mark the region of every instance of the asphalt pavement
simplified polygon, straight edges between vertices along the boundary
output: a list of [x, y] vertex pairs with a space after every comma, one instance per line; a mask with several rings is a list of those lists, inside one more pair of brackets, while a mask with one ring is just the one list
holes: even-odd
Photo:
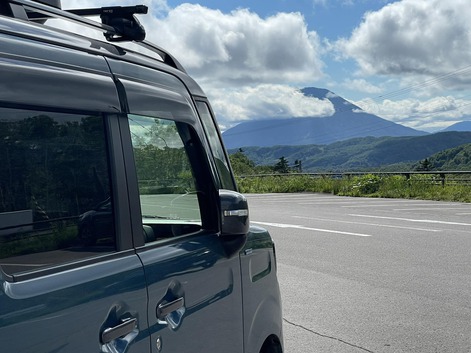
[[283, 300], [285, 353], [309, 352], [389, 352], [454, 352], [471, 352], [471, 204], [414, 200], [340, 197], [326, 194], [248, 194], [251, 222], [269, 229], [277, 245], [278, 273]]

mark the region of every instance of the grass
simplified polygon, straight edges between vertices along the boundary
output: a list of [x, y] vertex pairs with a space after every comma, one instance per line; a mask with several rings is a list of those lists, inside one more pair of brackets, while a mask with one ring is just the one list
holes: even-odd
[[433, 175], [412, 175], [409, 179], [401, 175], [388, 175], [382, 176], [369, 174], [360, 176], [336, 178], [324, 177], [315, 177], [304, 175], [282, 176], [258, 176], [237, 178], [240, 192], [245, 193], [279, 193], [312, 192], [328, 193], [342, 196], [395, 198], [471, 202], [471, 186], [463, 183], [446, 183], [442, 186], [442, 180]]

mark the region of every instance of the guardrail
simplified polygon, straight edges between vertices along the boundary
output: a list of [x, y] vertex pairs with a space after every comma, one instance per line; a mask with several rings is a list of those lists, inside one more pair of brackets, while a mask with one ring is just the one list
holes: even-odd
[[238, 175], [239, 178], [262, 177], [271, 177], [275, 176], [279, 177], [298, 176], [324, 177], [338, 178], [368, 175], [376, 175], [380, 176], [385, 175], [401, 175], [409, 180], [412, 175], [437, 175], [442, 187], [446, 184], [447, 179], [456, 183], [462, 183], [469, 184], [471, 183], [471, 179], [465, 179], [461, 178], [459, 179], [447, 177], [451, 175], [455, 176], [460, 175], [471, 175], [471, 171], [406, 171], [402, 172], [325, 172], [311, 173], [307, 172], [299, 173], [274, 173], [262, 174], [242, 175]]

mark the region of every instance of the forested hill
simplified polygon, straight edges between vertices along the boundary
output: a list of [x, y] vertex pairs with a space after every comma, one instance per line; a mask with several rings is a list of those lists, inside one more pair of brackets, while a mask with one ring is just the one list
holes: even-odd
[[[445, 155], [435, 155], [436, 161], [431, 158], [434, 154], [466, 144], [471, 144], [471, 132], [441, 132], [435, 134], [413, 137], [383, 137], [377, 138], [373, 137], [357, 138], [325, 145], [285, 146], [263, 147], [246, 147], [242, 149], [245, 155], [257, 165], [275, 165], [282, 156], [292, 165], [296, 161], [301, 161], [304, 172], [330, 171], [366, 170], [401, 163], [407, 163], [412, 166], [416, 162], [428, 158], [438, 166], [445, 159]], [[228, 153], [236, 153], [239, 149], [232, 149]], [[459, 159], [465, 154], [464, 150], [462, 154], [456, 153]]]
[[435, 154], [428, 158], [428, 162], [430, 170], [444, 170], [453, 171], [471, 170], [471, 144], [465, 144], [460, 146], [442, 151]]

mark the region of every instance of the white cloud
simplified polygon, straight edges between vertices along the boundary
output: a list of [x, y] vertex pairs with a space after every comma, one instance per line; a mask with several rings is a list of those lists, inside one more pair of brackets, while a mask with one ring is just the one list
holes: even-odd
[[342, 86], [350, 90], [351, 90], [372, 94], [378, 94], [382, 92], [382, 88], [372, 84], [364, 79], [346, 79], [342, 84]]
[[[316, 32], [308, 31], [306, 22], [302, 14], [297, 12], [289, 13], [278, 13], [265, 19], [247, 9], [240, 9], [226, 13], [196, 4], [185, 3], [171, 9], [165, 0], [148, 0], [142, 2], [150, 7], [149, 14], [136, 16], [146, 29], [146, 39], [169, 51], [205, 87], [210, 85], [231, 86], [250, 84], [287, 82], [302, 84], [314, 82], [323, 76], [323, 63], [320, 58], [321, 52], [320, 41]], [[112, 0], [104, 0], [99, 3], [95, 0], [73, 0], [63, 4], [66, 9], [75, 8], [108, 6], [116, 2]], [[89, 30], [85, 34], [103, 39], [101, 35], [92, 35]], [[131, 5], [131, 0], [126, 0], [122, 5]], [[63, 25], [70, 29], [70, 25]]]
[[322, 63], [319, 57], [320, 43], [316, 32], [308, 31], [305, 20], [300, 13], [280, 13], [264, 19], [246, 9], [241, 9], [227, 13], [192, 4], [183, 4], [168, 12], [168, 16], [161, 18], [154, 17], [146, 19], [147, 27], [155, 30], [148, 30], [148, 39], [169, 50], [205, 87], [209, 85], [233, 86], [257, 83], [303, 82], [312, 82], [322, 76]]
[[[471, 80], [471, 23], [469, 19], [471, 15], [471, 8], [467, 0], [426, 0], [402, 0], [390, 4], [377, 11], [366, 13], [360, 25], [354, 30], [349, 38], [344, 38], [334, 43], [327, 43], [334, 53], [345, 59], [354, 59], [358, 66], [357, 79], [346, 79], [342, 87], [355, 88], [357, 92], [364, 92], [377, 96], [373, 99], [364, 99], [354, 103], [369, 112], [398, 123], [422, 130], [433, 131], [443, 128], [455, 122], [468, 119], [471, 114], [471, 102], [467, 93]], [[374, 75], [398, 79], [401, 85], [396, 89], [384, 82], [381, 86], [382, 91], [375, 91], [375, 86], [369, 87], [362, 77]], [[389, 92], [384, 87], [390, 87]]]
[[369, 99], [353, 102], [353, 103], [361, 108], [365, 111], [379, 116], [386, 119], [414, 128], [429, 131], [433, 131], [450, 125], [458, 121], [467, 120], [471, 117], [471, 100], [460, 99], [450, 96], [439, 96], [426, 100], [422, 100], [411, 98], [395, 101], [387, 99], [380, 101]]
[[233, 124], [239, 122], [252, 119], [283, 118], [295, 117], [299, 118], [306, 117], [323, 117], [332, 115], [335, 109], [329, 100], [320, 100], [316, 98], [304, 96], [299, 90], [288, 86], [280, 85], [263, 84], [255, 86], [248, 86], [236, 89], [226, 89], [212, 90], [208, 92], [212, 102], [213, 108], [218, 112], [218, 116], [224, 123], [223, 128], [227, 128]]
[[337, 41], [335, 46], [345, 57], [354, 58], [362, 72], [369, 75], [404, 75], [409, 76], [418, 75], [435, 78], [430, 82], [416, 89], [420, 90], [432, 86], [455, 88], [471, 83], [471, 70], [459, 70], [463, 68], [470, 68], [471, 54], [469, 48], [471, 44], [471, 8], [468, 0], [403, 0], [387, 5], [378, 11], [365, 14], [362, 22], [353, 32], [350, 38]]

